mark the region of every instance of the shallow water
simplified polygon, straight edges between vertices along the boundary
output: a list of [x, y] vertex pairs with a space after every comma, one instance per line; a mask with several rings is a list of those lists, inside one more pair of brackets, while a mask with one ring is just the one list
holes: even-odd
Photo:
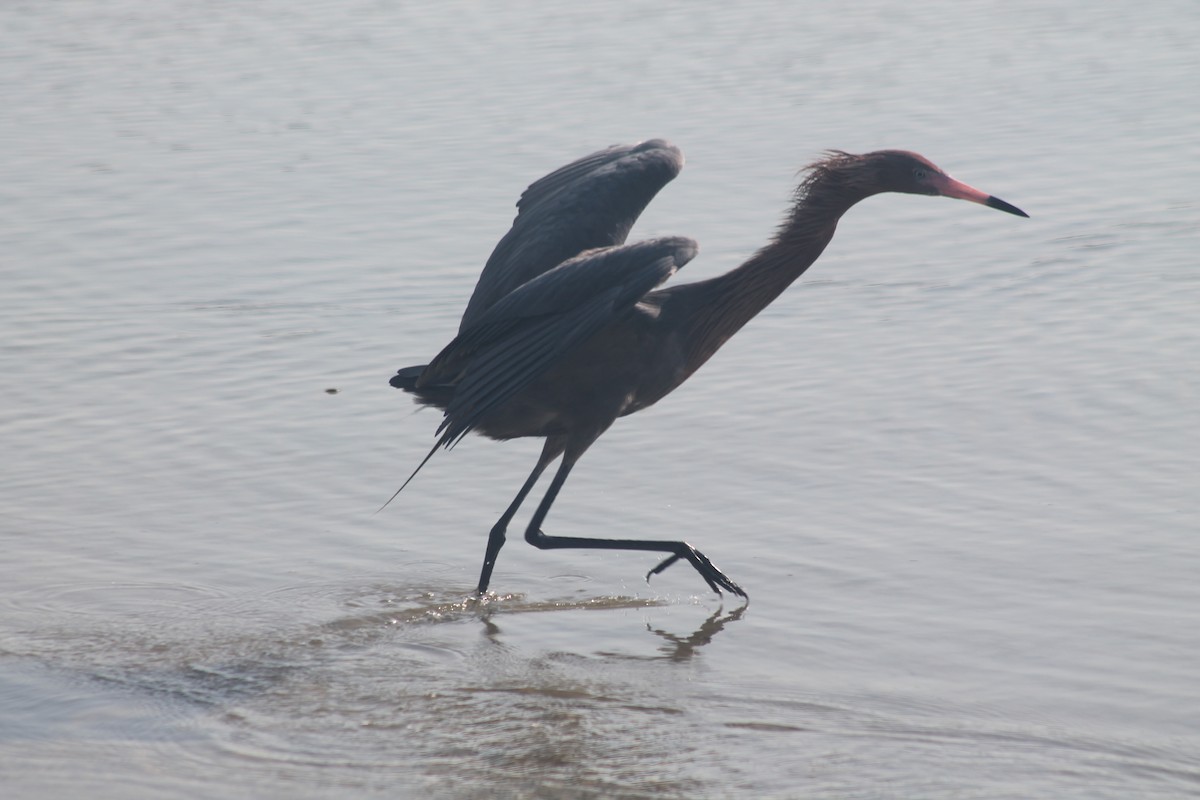
[[[1200, 795], [1200, 547], [1197, 214], [1200, 13], [1190, 4], [935, 4], [796, 11], [793, 4], [401, 6], [377, 2], [217, 7], [125, 2], [5, 5], [0, 11], [0, 80], [7, 103], [0, 129], [0, 367], [8, 378], [0, 419], [7, 455], [0, 507], [0, 776], [12, 797], [554, 797], [1171, 798]], [[646, 211], [633, 236], [693, 235], [702, 252], [676, 279], [707, 277], [739, 263], [772, 233], [801, 167], [823, 149], [910, 148], [1031, 213], [1029, 221], [949, 201], [886, 195], [853, 209], [821, 261], [671, 398], [616, 425], [580, 463], [546, 523], [549, 533], [689, 539], [751, 593], [752, 605], [720, 601], [685, 567], [642, 581], [653, 560], [634, 553], [536, 552], [514, 536], [497, 564], [494, 600], [469, 602], [488, 529], [533, 465], [538, 443], [471, 440], [436, 458], [391, 506], [374, 513], [427, 451], [437, 421], [385, 385], [394, 368], [425, 360], [450, 339], [483, 260], [512, 218], [518, 192], [542, 173], [600, 146], [655, 136], [680, 144], [689, 165]]]

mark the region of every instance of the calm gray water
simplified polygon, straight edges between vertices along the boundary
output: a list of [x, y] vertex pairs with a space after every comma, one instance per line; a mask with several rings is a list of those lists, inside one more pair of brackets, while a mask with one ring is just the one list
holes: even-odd
[[[207, 4], [121, 0], [0, 5], [0, 370], [6, 377], [0, 409], [0, 780], [5, 798], [386, 797], [481, 798], [1175, 798], [1200, 795], [1200, 323], [1199, 7], [1194, 3], [778, 3], [303, 3]], [[373, 514], [428, 450], [437, 421], [385, 384], [393, 369], [427, 359], [449, 340], [484, 259], [511, 220], [516, 196], [534, 178], [592, 149], [657, 136], [682, 146], [689, 164], [644, 215], [633, 236], [692, 235], [703, 251], [676, 279], [702, 278], [735, 266], [772, 234], [802, 166], [823, 149], [911, 148], [1031, 213], [1028, 221], [964, 203], [892, 194], [856, 206], [823, 259], [674, 396], [616, 425], [580, 463], [547, 522], [552, 534], [688, 538], [752, 593], [751, 606], [720, 601], [684, 566], [643, 582], [654, 559], [633, 553], [537, 552], [515, 538], [501, 556], [487, 607], [468, 604], [489, 528], [533, 465], [539, 443], [469, 440], [436, 458], [385, 512]]]

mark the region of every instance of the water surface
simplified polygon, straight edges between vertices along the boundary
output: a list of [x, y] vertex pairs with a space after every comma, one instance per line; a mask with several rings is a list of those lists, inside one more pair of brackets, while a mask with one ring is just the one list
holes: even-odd
[[[797, 11], [794, 4], [440, 4], [426, 9], [376, 2], [203, 6], [128, 1], [6, 5], [1, 11], [0, 368], [7, 377], [0, 426], [7, 451], [0, 510], [0, 774], [13, 797], [559, 797], [1170, 798], [1200, 795], [1200, 559], [1197, 215], [1200, 15], [1192, 3], [870, 5]], [[385, 385], [394, 368], [424, 361], [449, 340], [484, 259], [511, 220], [517, 195], [534, 178], [595, 148], [659, 135], [679, 144], [689, 163], [644, 214], [633, 236], [692, 235], [702, 252], [676, 279], [704, 278], [736, 265], [772, 234], [802, 166], [824, 149], [910, 148], [1031, 213], [1030, 221], [936, 198], [881, 196], [854, 208], [820, 262], [683, 387], [653, 409], [620, 421], [580, 463], [546, 523], [552, 534], [688, 538], [751, 592], [753, 604], [722, 603], [685, 567], [642, 581], [653, 561], [637, 554], [533, 551], [514, 536], [497, 565], [491, 602], [469, 603], [488, 529], [532, 467], [539, 443], [471, 440], [436, 458], [388, 509], [373, 514], [427, 451], [437, 420]]]

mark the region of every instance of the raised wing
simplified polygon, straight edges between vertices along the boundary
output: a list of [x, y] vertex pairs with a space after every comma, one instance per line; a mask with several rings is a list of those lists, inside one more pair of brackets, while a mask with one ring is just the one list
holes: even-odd
[[518, 213], [511, 227], [490, 255], [460, 323], [460, 334], [477, 323], [492, 306], [524, 284], [585, 251], [623, 244], [635, 221], [657, 192], [679, 173], [684, 163], [682, 151], [662, 139], [653, 139], [633, 145], [618, 145], [593, 153], [556, 170], [528, 186], [517, 203]]
[[460, 333], [421, 373], [416, 388], [453, 385], [453, 393], [440, 428], [439, 445], [450, 446], [476, 426], [487, 414], [535, 380], [571, 350], [628, 309], [694, 257], [698, 248], [693, 239], [671, 237], [585, 252], [527, 282], [485, 310], [474, 324]]

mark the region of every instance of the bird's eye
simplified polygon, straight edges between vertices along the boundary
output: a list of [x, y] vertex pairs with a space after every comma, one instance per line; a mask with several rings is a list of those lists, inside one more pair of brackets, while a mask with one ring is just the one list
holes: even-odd
[[913, 176], [918, 180], [924, 180], [927, 176], [927, 171], [923, 168], [918, 167], [913, 169]]

